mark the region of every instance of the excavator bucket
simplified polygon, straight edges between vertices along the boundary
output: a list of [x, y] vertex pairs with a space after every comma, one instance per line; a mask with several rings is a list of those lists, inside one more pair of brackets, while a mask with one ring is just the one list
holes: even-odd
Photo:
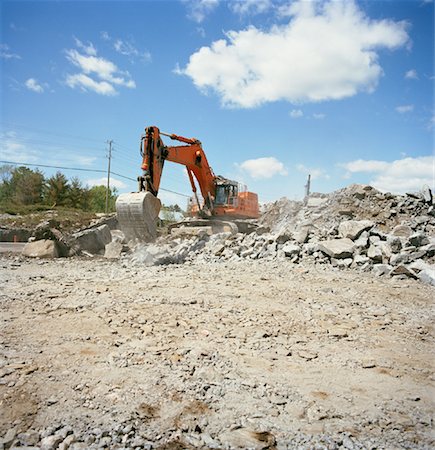
[[137, 240], [143, 242], [151, 242], [157, 237], [157, 220], [161, 207], [161, 203], [159, 199], [155, 197], [151, 192], [140, 192], [124, 194], [119, 195], [116, 201], [116, 209], [119, 226], [124, 233], [127, 240]]

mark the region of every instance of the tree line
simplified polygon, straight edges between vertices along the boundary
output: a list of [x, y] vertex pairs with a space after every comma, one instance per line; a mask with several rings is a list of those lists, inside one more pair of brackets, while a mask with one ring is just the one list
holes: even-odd
[[[76, 177], [69, 179], [60, 171], [48, 178], [38, 169], [34, 170], [24, 166], [16, 167], [5, 165], [0, 167], [0, 212], [18, 212], [24, 210], [63, 207], [92, 212], [104, 212], [106, 201], [106, 186], [87, 187]], [[117, 196], [117, 189], [112, 187], [109, 191], [108, 211], [115, 211], [115, 203]]]

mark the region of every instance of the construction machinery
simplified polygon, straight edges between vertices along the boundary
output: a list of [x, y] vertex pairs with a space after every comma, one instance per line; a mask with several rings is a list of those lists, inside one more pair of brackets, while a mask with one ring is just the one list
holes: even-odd
[[[237, 182], [215, 175], [207, 160], [206, 155], [199, 140], [162, 132], [155, 126], [146, 127], [140, 142], [140, 153], [142, 157], [142, 175], [138, 177], [138, 192], [119, 195], [116, 204], [116, 210], [120, 227], [124, 232], [127, 239], [136, 239], [142, 241], [153, 241], [157, 234], [157, 222], [161, 204], [158, 196], [165, 160], [185, 165], [193, 193], [193, 201], [190, 206], [190, 213], [197, 218], [189, 221], [185, 224], [196, 226], [203, 223], [214, 224], [221, 224], [242, 219], [256, 219], [259, 215], [258, 196], [254, 193], [240, 190]], [[185, 145], [166, 146], [161, 137], [166, 136], [173, 140], [183, 143]], [[195, 179], [199, 186], [201, 200], [198, 195]]]

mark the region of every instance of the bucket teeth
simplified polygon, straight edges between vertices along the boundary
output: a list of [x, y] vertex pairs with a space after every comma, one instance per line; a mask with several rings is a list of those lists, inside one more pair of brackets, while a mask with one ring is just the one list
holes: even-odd
[[161, 206], [161, 201], [149, 192], [138, 192], [136, 193], [122, 194], [117, 198], [116, 205], [116, 211], [120, 229], [124, 232], [127, 240], [136, 240], [144, 242], [149, 242], [154, 240], [157, 235], [157, 221]]

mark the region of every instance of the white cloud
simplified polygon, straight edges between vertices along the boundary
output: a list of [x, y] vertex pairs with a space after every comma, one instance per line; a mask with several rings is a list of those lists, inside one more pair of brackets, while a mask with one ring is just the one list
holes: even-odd
[[327, 116], [325, 114], [321, 113], [313, 113], [313, 118], [319, 120], [323, 119]]
[[405, 74], [405, 79], [413, 79], [417, 80], [419, 79], [417, 71], [414, 69], [410, 69], [412, 70], [408, 70]]
[[251, 177], [255, 179], [265, 179], [270, 178], [278, 174], [284, 176], [288, 174], [287, 170], [282, 162], [281, 162], [274, 157], [264, 157], [260, 158], [247, 160], [241, 163], [238, 167], [247, 173]]
[[[81, 70], [81, 73], [71, 75], [67, 75], [66, 82], [68, 86], [73, 88], [78, 87], [83, 90], [88, 91], [90, 90], [102, 95], [115, 95], [117, 92], [113, 85], [123, 86], [129, 88], [135, 88], [136, 84], [131, 78], [128, 72], [119, 70], [116, 64], [107, 59], [91, 54], [83, 54], [75, 49], [66, 50], [66, 56], [69, 61]], [[86, 48], [91, 48], [96, 51], [91, 43]], [[97, 79], [94, 78], [96, 75]]]
[[411, 112], [414, 110], [414, 105], [402, 105], [395, 108], [395, 109], [398, 113], [402, 114], [406, 113]]
[[409, 39], [406, 29], [406, 23], [389, 20], [370, 20], [353, 1], [340, 1], [318, 2], [301, 1], [292, 3], [289, 12], [292, 16], [286, 25], [275, 25], [268, 32], [251, 26], [244, 30], [227, 32], [225, 39], [218, 40], [192, 54], [186, 67], [177, 72], [189, 76], [200, 91], [213, 90], [219, 95], [224, 106], [250, 108], [269, 102], [284, 100], [298, 103], [340, 99], [352, 96], [362, 91], [373, 91], [383, 73], [377, 52], [381, 48], [396, 49], [405, 45]]
[[137, 57], [141, 59], [146, 62], [151, 61], [151, 55], [148, 51], [140, 52], [131, 42], [122, 40], [120, 39], [116, 39], [113, 45], [115, 50], [119, 53], [125, 56], [133, 57]]
[[232, 0], [229, 4], [230, 9], [235, 13], [241, 15], [252, 15], [264, 13], [268, 11], [268, 10], [272, 8], [272, 4], [271, 0]]
[[42, 85], [38, 83], [36, 79], [32, 78], [28, 78], [30, 79], [26, 80], [25, 85], [28, 89], [37, 93], [41, 93], [44, 92], [44, 89]]
[[302, 164], [298, 164], [296, 167], [298, 171], [307, 175], [311, 175], [311, 179], [313, 180], [322, 178], [326, 179], [329, 179], [330, 177], [323, 169], [317, 168], [309, 168]]
[[0, 58], [8, 60], [9, 59], [22, 59], [20, 58], [22, 57], [17, 54], [11, 52], [9, 46], [6, 44], [0, 44]]
[[74, 38], [75, 42], [77, 47], [83, 50], [87, 55], [96, 56], [97, 54], [97, 52], [93, 44], [90, 41], [87, 45], [83, 43], [83, 42], [76, 38]]
[[187, 6], [188, 12], [188, 17], [192, 20], [198, 23], [203, 22], [207, 15], [211, 13], [219, 4], [219, 0], [183, 0], [183, 3]]
[[82, 73], [80, 74], [68, 75], [66, 79], [66, 84], [72, 88], [79, 87], [81, 90], [86, 91], [90, 90], [102, 95], [112, 96], [117, 94], [117, 92], [111, 84], [105, 81], [97, 81]]
[[291, 118], [298, 118], [303, 117], [304, 114], [302, 110], [298, 109], [292, 109], [289, 114]]
[[[86, 181], [87, 185], [91, 187], [94, 186], [99, 186], [101, 185], [106, 186], [107, 184], [107, 177], [100, 177], [102, 178], [94, 179], [89, 179]], [[118, 189], [123, 189], [127, 187], [127, 185], [122, 181], [112, 177], [110, 179], [110, 187], [114, 187]]]
[[371, 173], [373, 177], [370, 181], [370, 184], [379, 190], [387, 193], [387, 191], [400, 194], [421, 189], [425, 185], [429, 185], [433, 190], [435, 182], [435, 158], [432, 156], [423, 156], [419, 157], [408, 157], [390, 162], [377, 160], [358, 160], [339, 165], [348, 171], [348, 178], [355, 173]]

